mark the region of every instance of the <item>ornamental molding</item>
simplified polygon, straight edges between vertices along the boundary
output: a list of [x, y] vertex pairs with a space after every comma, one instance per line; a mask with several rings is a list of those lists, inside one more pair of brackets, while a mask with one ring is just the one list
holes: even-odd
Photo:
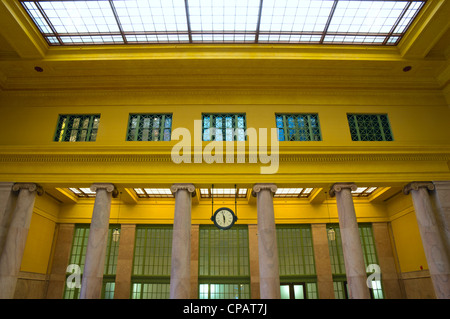
[[403, 187], [403, 193], [406, 195], [408, 195], [412, 189], [416, 191], [420, 189], [420, 188], [424, 188], [430, 191], [434, 190], [435, 188], [435, 184], [434, 186], [433, 182], [412, 182]]
[[196, 196], [195, 187], [195, 185], [187, 183], [176, 183], [178, 184], [173, 184], [170, 188], [171, 191], [174, 195], [177, 191], [182, 190], [186, 190], [190, 193], [192, 193], [192, 197]]
[[333, 185], [332, 185], [329, 192], [330, 196], [333, 197], [336, 195], [336, 192], [340, 192], [344, 189], [349, 189], [352, 191], [356, 191], [357, 189], [357, 185], [353, 183], [337, 183]]
[[259, 184], [255, 184], [252, 189], [252, 195], [253, 197], [257, 197], [257, 193], [261, 192], [263, 190], [269, 190], [272, 192], [270, 193], [275, 193], [277, 189], [277, 185], [276, 184], [266, 183], [257, 183]]
[[[170, 152], [167, 154], [72, 154], [0, 154], [0, 163], [95, 163], [145, 163], [149, 162], [158, 163], [173, 163]], [[409, 161], [443, 161], [447, 162], [450, 161], [450, 153], [434, 153], [412, 154], [372, 154], [368, 153], [360, 154], [310, 154], [280, 154], [277, 159], [275, 155], [272, 160], [282, 163], [324, 162], [356, 162]], [[255, 157], [246, 153], [244, 163], [252, 164], [249, 159]], [[194, 156], [192, 154], [191, 163], [195, 165]], [[235, 159], [234, 163], [238, 163]]]
[[12, 189], [14, 192], [18, 192], [23, 189], [27, 189], [30, 192], [36, 192], [37, 194], [37, 195], [41, 196], [44, 194], [44, 190], [43, 189], [40, 185], [33, 183], [15, 183], [12, 188]]

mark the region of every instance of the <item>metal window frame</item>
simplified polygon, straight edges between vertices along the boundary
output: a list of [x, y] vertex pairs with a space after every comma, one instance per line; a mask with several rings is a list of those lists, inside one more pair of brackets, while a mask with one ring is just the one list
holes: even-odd
[[[126, 141], [154, 142], [167, 142], [164, 139], [164, 130], [169, 129], [172, 134], [173, 113], [130, 113], [129, 116], [127, 131], [126, 136]], [[139, 139], [140, 131], [144, 129], [144, 119], [150, 119], [150, 125], [147, 129], [148, 129], [148, 136], [151, 137], [147, 140], [143, 140], [141, 135]], [[158, 137], [155, 141], [153, 134], [153, 122], [151, 119], [157, 116], [160, 120], [160, 124], [158, 130]], [[137, 117], [137, 121], [135, 130], [134, 134], [131, 133], [132, 127], [132, 122], [134, 117]], [[170, 127], [165, 126], [167, 118], [170, 118]], [[169, 141], [172, 139], [170, 134]]]
[[[239, 284], [250, 285], [250, 260], [248, 228], [247, 225], [235, 225], [231, 230], [220, 230], [211, 225], [200, 225], [199, 234], [199, 240], [198, 249], [199, 253], [198, 260], [199, 265], [198, 270], [198, 285], [208, 284], [208, 299], [210, 296], [210, 290], [209, 288], [211, 284]], [[238, 272], [237, 275], [212, 274], [211, 267], [215, 266], [214, 261], [211, 259], [215, 257], [211, 252], [214, 247], [211, 246], [211, 240], [217, 237], [211, 238], [211, 232], [216, 232], [216, 234], [231, 234], [233, 230], [238, 230], [233, 238], [236, 239], [237, 244], [235, 253], [237, 255], [227, 255], [230, 257], [236, 259], [237, 263], [227, 264], [227, 267], [236, 267]], [[242, 268], [241, 263], [242, 258], [246, 258], [246, 273], [241, 273]], [[206, 244], [202, 241], [203, 237], [201, 233], [208, 230]], [[245, 231], [246, 235], [245, 239], [240, 237], [240, 231]], [[241, 242], [246, 239], [246, 245], [242, 247]], [[246, 254], [242, 254], [242, 249], [246, 249]], [[207, 251], [205, 255], [203, 255], [205, 249]], [[205, 261], [206, 260], [206, 265], [202, 267]], [[249, 290], [249, 299], [251, 291]], [[200, 288], [199, 290], [199, 298], [200, 296]], [[239, 297], [241, 292], [239, 290]]]
[[[254, 41], [222, 41], [219, 43], [270, 43], [289, 44], [289, 41], [260, 41], [260, 35], [276, 35], [280, 36], [287, 35], [304, 35], [318, 38], [320, 40], [314, 41], [300, 41], [291, 43], [324, 44], [357, 45], [394, 46], [398, 44], [405, 34], [412, 23], [426, 4], [426, 0], [414, 0], [408, 1], [406, 5], [388, 32], [373, 32], [369, 33], [357, 32], [330, 32], [329, 27], [335, 13], [339, 0], [334, 1], [324, 28], [322, 31], [300, 31], [296, 32], [280, 31], [266, 31], [264, 32], [260, 30], [263, 7], [263, 0], [260, 1], [258, 11], [257, 21], [255, 29], [243, 31], [192, 31], [189, 4], [189, 0], [184, 1], [187, 31], [143, 31], [125, 32], [120, 22], [120, 18], [117, 13], [113, 0], [109, 0], [111, 11], [118, 28], [118, 32], [72, 33], [58, 33], [55, 27], [50, 20], [41, 6], [39, 1], [34, 1], [18, 0], [27, 12], [28, 11], [24, 2], [33, 2], [47, 24], [51, 32], [44, 32], [39, 28], [38, 23], [35, 23], [44, 38], [50, 46], [91, 45], [95, 45], [128, 44], [127, 36], [152, 35], [181, 35], [189, 37], [187, 41], [164, 41], [155, 43], [218, 43], [213, 40], [209, 41], [193, 41], [193, 35], [212, 35], [216, 34], [225, 35], [229, 34], [236, 35], [250, 35], [254, 36]], [[110, 42], [69, 43], [65, 43], [61, 37], [72, 36], [78, 37], [87, 36], [114, 36], [122, 40], [119, 42], [114, 41]], [[374, 43], [366, 42], [350, 42], [343, 41], [329, 42], [325, 40], [327, 36], [332, 36], [342, 37], [349, 36], [360, 37], [373, 36], [384, 37], [383, 41]], [[419, 3], [420, 6], [405, 26], [402, 32], [395, 33], [395, 31], [413, 3]], [[147, 40], [137, 43], [154, 43]], [[53, 37], [57, 41], [50, 41]], [[33, 19], [31, 13], [28, 15]]]
[[[305, 141], [322, 141], [322, 135], [320, 125], [319, 117], [318, 113], [275, 113], [275, 123], [278, 130], [278, 140], [280, 141], [280, 128], [277, 127], [277, 117], [282, 117], [283, 128], [284, 132], [283, 135], [284, 139], [283, 142], [298, 141], [304, 142]], [[307, 123], [308, 134], [300, 133], [301, 130], [306, 130], [306, 128], [300, 128], [298, 125], [298, 117], [303, 117]], [[317, 133], [313, 133], [313, 128], [311, 124], [311, 118], [315, 116], [316, 123]], [[288, 121], [288, 117], [294, 117], [294, 128], [289, 128]], [[293, 134], [294, 139], [290, 138], [289, 130], [295, 130], [294, 136]], [[303, 135], [307, 137], [307, 139], [302, 139]], [[318, 139], [315, 138], [318, 137]]]
[[[96, 133], [95, 135], [95, 139], [92, 139], [94, 131], [97, 132], [99, 128], [94, 129], [94, 123], [97, 118], [100, 126], [100, 114], [60, 114], [58, 117], [57, 125], [54, 137], [54, 142], [92, 142], [96, 141]], [[88, 129], [82, 129], [81, 123], [85, 118], [89, 118]], [[73, 131], [77, 130], [76, 141], [71, 141], [70, 139]], [[77, 119], [79, 119], [79, 127], [73, 130], [73, 122]], [[84, 130], [86, 130], [86, 140], [80, 141], [81, 135]]]
[[[216, 130], [221, 130], [222, 139], [218, 142], [230, 142], [235, 141], [239, 142], [237, 134], [234, 134], [238, 128], [244, 130], [244, 141], [246, 141], [247, 137], [246, 133], [247, 127], [246, 113], [202, 113], [202, 141], [216, 141]], [[227, 135], [226, 132], [227, 129], [233, 129], [233, 140], [231, 141], [226, 140]], [[218, 127], [213, 126], [213, 122], [220, 117], [222, 118], [222, 127], [218, 128]], [[226, 117], [232, 117], [232, 128], [226, 128]], [[244, 124], [242, 128], [238, 127], [238, 117], [243, 117]], [[210, 130], [209, 134], [210, 140], [205, 140], [204, 138], [205, 134], [205, 130]], [[205, 127], [205, 121], [204, 123], [206, 117], [210, 117], [210, 123], [209, 127]], [[211, 132], [213, 128], [214, 132]]]
[[[362, 141], [366, 142], [377, 141], [394, 141], [392, 130], [390, 123], [389, 118], [387, 113], [380, 114], [376, 113], [347, 113], [347, 118], [349, 126], [350, 133], [352, 141]], [[368, 139], [364, 138], [361, 134], [361, 130], [366, 129], [361, 127], [361, 122], [357, 120], [359, 116], [376, 116], [378, 127], [380, 131], [380, 135], [381, 139], [378, 139], [377, 135], [371, 135], [375, 139]], [[383, 124], [384, 121], [387, 125], [386, 129], [390, 130], [385, 132], [385, 127]], [[352, 134], [352, 127], [354, 128], [356, 134]], [[386, 134], [390, 136], [390, 139], [386, 138]], [[383, 120], [382, 117], [386, 117]]]

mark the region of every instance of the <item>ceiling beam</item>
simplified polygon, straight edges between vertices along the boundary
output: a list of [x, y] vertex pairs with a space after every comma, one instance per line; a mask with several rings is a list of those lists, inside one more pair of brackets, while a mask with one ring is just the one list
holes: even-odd
[[48, 47], [36, 28], [34, 26], [29, 20], [20, 4], [16, 1], [10, 0], [0, 0], [0, 33], [17, 53], [20, 57], [28, 59], [42, 59], [45, 55]]
[[450, 26], [450, 1], [442, 0], [429, 0], [411, 27], [409, 32], [405, 36], [403, 40], [398, 46], [401, 56], [407, 59], [420, 59], [425, 58], [442, 36], [443, 36]]

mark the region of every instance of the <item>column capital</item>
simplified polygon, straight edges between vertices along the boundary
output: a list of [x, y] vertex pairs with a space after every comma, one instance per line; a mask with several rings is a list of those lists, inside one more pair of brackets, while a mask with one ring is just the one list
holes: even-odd
[[329, 193], [331, 197], [334, 197], [336, 192], [341, 192], [343, 188], [344, 189], [350, 189], [353, 191], [355, 191], [357, 189], [357, 185], [353, 183], [336, 183], [331, 186]]
[[275, 193], [277, 189], [277, 185], [276, 184], [268, 183], [257, 183], [259, 184], [255, 184], [252, 189], [252, 196], [256, 197], [257, 196], [256, 193], [258, 193], [262, 190], [266, 190], [267, 189], [271, 191], [273, 193]]
[[194, 197], [196, 194], [195, 190], [195, 186], [194, 184], [186, 183], [178, 183], [176, 184], [172, 184], [172, 186], [170, 188], [171, 192], [174, 194], [179, 190], [186, 190], [190, 193], [192, 193], [192, 197]]
[[412, 182], [403, 187], [403, 192], [406, 196], [407, 195], [409, 194], [411, 190], [417, 190], [420, 188], [426, 188], [429, 190], [434, 190], [435, 188], [434, 184], [431, 182]]
[[108, 183], [95, 183], [90, 186], [90, 190], [94, 192], [97, 192], [98, 189], [105, 189], [108, 193], [112, 193], [113, 198], [117, 197], [118, 193], [118, 191], [115, 186], [114, 184]]
[[36, 191], [37, 195], [41, 196], [44, 194], [44, 190], [43, 189], [40, 185], [33, 183], [15, 183], [12, 188], [13, 191], [19, 191], [22, 189], [26, 189], [31, 192], [32, 192]]

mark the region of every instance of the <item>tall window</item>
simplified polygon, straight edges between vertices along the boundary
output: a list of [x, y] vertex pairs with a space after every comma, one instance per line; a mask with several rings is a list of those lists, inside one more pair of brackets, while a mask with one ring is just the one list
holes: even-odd
[[[344, 299], [348, 298], [348, 291], [344, 259], [339, 225], [335, 224], [327, 225], [327, 228], [332, 227], [335, 232], [335, 240], [328, 240], [329, 250], [331, 262], [335, 295], [335, 299]], [[366, 270], [370, 264], [378, 265], [378, 262], [372, 228], [371, 224], [362, 223], [358, 225]], [[383, 291], [381, 281], [373, 280], [372, 285], [373, 289], [369, 289], [371, 298], [378, 299], [384, 299]], [[366, 274], [370, 275], [371, 273]]]
[[132, 275], [132, 280], [131, 299], [168, 299], [170, 296], [170, 280], [171, 262], [172, 240], [172, 225], [138, 225], [136, 228], [134, 257]]
[[246, 139], [245, 133], [246, 129], [246, 119], [245, 114], [203, 114], [202, 119], [202, 131], [203, 141], [245, 141]]
[[220, 230], [212, 226], [201, 226], [199, 233], [199, 299], [246, 299], [250, 298], [250, 282], [249, 259], [248, 230], [246, 226], [235, 225], [233, 228], [226, 230]]
[[95, 141], [97, 136], [98, 126], [99, 128], [100, 114], [96, 114], [94, 115], [60, 115], [58, 121], [54, 141], [59, 142], [74, 142], [91, 141]]
[[172, 118], [172, 114], [130, 114], [129, 118], [127, 134], [127, 141], [171, 141]]
[[278, 130], [278, 141], [321, 141], [321, 134], [320, 130], [318, 114], [276, 114], [276, 126]]
[[310, 225], [277, 225], [276, 231], [279, 262], [280, 282], [281, 285], [280, 290], [282, 299], [316, 299], [318, 298], [316, 273], [311, 230]]
[[[115, 280], [119, 242], [114, 242], [112, 234], [114, 229], [118, 227], [118, 225], [110, 225], [108, 233], [107, 242], [102, 291], [102, 299], [114, 299]], [[81, 278], [84, 270], [85, 260], [90, 228], [90, 225], [77, 225], [75, 228], [70, 258], [69, 259], [69, 265], [75, 265], [81, 268]], [[69, 288], [66, 283], [64, 295], [64, 299], [78, 299], [80, 295], [80, 287]], [[70, 272], [66, 275], [69, 276]]]
[[390, 126], [387, 114], [347, 114], [347, 117], [349, 125], [352, 141], [393, 141], [393, 137]]

